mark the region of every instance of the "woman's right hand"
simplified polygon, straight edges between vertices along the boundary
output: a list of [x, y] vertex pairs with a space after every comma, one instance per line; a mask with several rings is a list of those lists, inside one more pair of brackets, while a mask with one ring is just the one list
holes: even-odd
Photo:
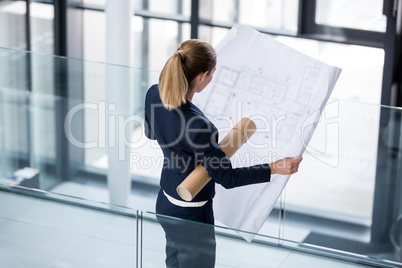
[[298, 172], [299, 165], [302, 160], [303, 156], [300, 156], [296, 158], [291, 157], [287, 157], [279, 160], [270, 164], [269, 164], [271, 168], [271, 174], [291, 175], [297, 172]]

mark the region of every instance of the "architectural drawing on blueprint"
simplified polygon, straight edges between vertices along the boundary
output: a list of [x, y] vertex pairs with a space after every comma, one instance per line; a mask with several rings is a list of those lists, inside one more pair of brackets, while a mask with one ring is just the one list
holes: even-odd
[[[205, 113], [210, 118], [215, 118], [223, 115], [237, 122], [240, 119], [238, 115], [245, 116], [252, 118], [262, 118], [265, 120], [256, 120], [257, 129], [266, 129], [259, 124], [269, 124], [271, 131], [277, 134], [275, 137], [282, 146], [281, 151], [285, 145], [290, 145], [291, 138], [300, 134], [301, 125], [305, 117], [310, 114], [314, 106], [312, 103], [315, 91], [322, 89], [317, 87], [320, 71], [320, 66], [314, 63], [303, 65], [299, 72], [298, 80], [292, 79], [298, 75], [287, 73], [281, 76], [274, 73], [269, 73], [264, 66], [245, 67], [245, 65], [240, 66], [239, 68], [231, 67], [221, 64], [215, 74], [215, 78], [205, 93], [203, 98], [197, 98], [196, 103]], [[273, 143], [270, 136], [266, 133], [265, 135], [256, 135], [253, 139], [259, 139], [258, 144], [265, 143], [269, 149]], [[225, 126], [218, 120], [212, 120], [218, 129]], [[271, 151], [277, 151], [274, 147]], [[262, 153], [252, 152], [260, 155]], [[264, 152], [269, 152], [265, 148]]]
[[[257, 131], [231, 160], [234, 167], [271, 162], [287, 156], [295, 157], [303, 153], [312, 135], [320, 115], [334, 87], [341, 70], [316, 60], [282, 44], [270, 37], [245, 26], [234, 26], [217, 47], [218, 63], [214, 78], [201, 94], [196, 94], [193, 100], [194, 104], [201, 108], [219, 130], [221, 139], [242, 117], [248, 117], [256, 123]], [[253, 232], [258, 232], [280, 195], [290, 176], [274, 175], [269, 183], [262, 185], [252, 185], [226, 190], [217, 185], [214, 206], [216, 218], [221, 222], [232, 228]], [[246, 236], [247, 241], [253, 239], [252, 235]], [[253, 159], [252, 163], [247, 163], [248, 159]], [[308, 129], [302, 128], [309, 125]]]

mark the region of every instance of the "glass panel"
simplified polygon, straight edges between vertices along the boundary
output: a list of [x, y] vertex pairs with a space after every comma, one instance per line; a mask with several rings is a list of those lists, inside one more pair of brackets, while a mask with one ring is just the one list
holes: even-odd
[[[285, 238], [316, 245], [333, 248], [374, 257], [383, 250], [382, 258], [400, 262], [401, 208], [401, 175], [400, 171], [401, 151], [401, 143], [400, 139], [401, 127], [400, 121], [402, 110], [339, 100], [331, 102], [327, 106], [310, 145], [304, 155], [304, 161], [298, 174], [292, 176], [287, 188]], [[392, 242], [392, 246], [388, 245], [389, 249], [385, 250], [385, 245], [379, 245], [389, 238]], [[356, 133], [365, 133], [360, 136]]]
[[238, 17], [239, 9], [238, 11], [239, 0], [225, 0], [217, 1], [205, 0], [201, 0], [199, 6], [199, 12], [200, 18], [214, 21], [218, 22], [231, 23], [238, 22], [239, 18]]
[[[85, 150], [85, 162], [87, 168], [92, 169], [105, 171], [109, 168], [108, 153], [108, 148], [116, 146], [122, 151], [127, 146], [130, 150], [130, 167], [132, 175], [154, 179], [156, 185], [159, 180], [161, 166], [153, 166], [152, 163], [162, 163], [163, 159], [160, 149], [157, 143], [149, 140], [144, 136], [143, 123], [143, 115], [145, 94], [149, 86], [158, 82], [159, 72], [152, 72], [139, 69], [131, 69], [118, 66], [110, 66], [106, 69], [104, 65], [92, 62], [84, 62], [85, 74], [84, 80], [85, 84], [84, 98], [86, 102], [82, 103], [87, 107], [84, 109], [85, 131], [85, 136], [84, 143], [89, 146]], [[124, 102], [114, 101], [110, 101], [111, 96], [108, 92], [107, 84], [110, 79], [108, 73], [112, 72], [117, 73], [125, 73], [129, 71], [127, 83], [127, 87], [121, 87], [123, 90], [122, 94], [132, 95], [133, 102], [133, 113], [136, 117], [121, 123], [110, 112], [114, 106], [120, 107], [125, 106]], [[132, 130], [131, 137], [127, 136], [123, 144], [112, 144], [108, 137], [112, 137], [115, 128], [123, 129], [127, 128]], [[106, 126], [108, 120], [114, 120], [115, 127], [111, 126], [109, 130]], [[116, 86], [111, 94], [118, 94], [118, 89]], [[74, 125], [74, 118], [71, 124]], [[133, 87], [133, 91], [128, 89]]]
[[[31, 157], [29, 166], [38, 169], [39, 173], [39, 187], [34, 188], [46, 189], [58, 183], [61, 178], [57, 178], [57, 166], [60, 168], [60, 163], [57, 164], [57, 153], [63, 153], [57, 149], [57, 143], [61, 141], [59, 135], [61, 134], [58, 130], [60, 125], [56, 124], [59, 120], [56, 108], [58, 105], [62, 105], [62, 99], [56, 97], [57, 91], [55, 87], [56, 81], [62, 83], [60, 79], [54, 74], [58, 65], [51, 57], [42, 57], [33, 53], [31, 58], [32, 64], [32, 70], [31, 74], [32, 78], [32, 91], [30, 95], [30, 125], [29, 134], [31, 145]], [[66, 85], [60, 84], [60, 88]]]
[[[270, 263], [270, 267], [278, 267], [281, 262], [286, 258], [288, 250], [282, 250], [278, 248], [246, 242], [240, 235], [233, 230], [192, 221], [180, 220], [176, 218], [150, 213], [143, 213], [144, 219], [142, 223], [142, 263], [143, 267], [173, 267], [179, 260], [182, 267], [191, 267], [191, 262], [202, 266], [198, 267], [213, 267], [216, 247], [216, 267], [258, 267], [263, 263]], [[267, 241], [274, 245], [278, 244], [277, 238], [271, 237], [266, 237]]]
[[[131, 27], [132, 35], [133, 39], [132, 39], [134, 43], [132, 48], [134, 57], [133, 66], [136, 67], [142, 68], [146, 68], [147, 64], [147, 56], [148, 54], [146, 48], [144, 47], [146, 44], [145, 42], [148, 32], [144, 32], [144, 21], [143, 17], [133, 16], [131, 22], [132, 22]], [[147, 29], [148, 29], [145, 21], [146, 30]]]
[[89, 143], [94, 142], [98, 143], [98, 146], [92, 146], [94, 147], [85, 149], [85, 165], [88, 167], [97, 167], [102, 169], [102, 170], [107, 168], [107, 151], [104, 145], [102, 146], [99, 144], [105, 144], [106, 134], [106, 130], [102, 127], [105, 123], [106, 117], [106, 101], [105, 103], [106, 95], [106, 68], [103, 66], [96, 63], [84, 62], [85, 80], [84, 103], [94, 108], [90, 109], [85, 109], [84, 113], [85, 127], [85, 141]]
[[[68, 100], [62, 96], [73, 95], [74, 90], [69, 91], [70, 84], [76, 91], [81, 88], [79, 79], [82, 69], [73, 61], [69, 62], [72, 69], [67, 72], [66, 60], [42, 55], [2, 49], [2, 70], [1, 88], [3, 96], [2, 108], [4, 117], [3, 122], [8, 125], [3, 137], [5, 152], [13, 152], [12, 158], [18, 160], [18, 166], [12, 166], [12, 174], [3, 174], [9, 177], [25, 168], [34, 168], [39, 175], [32, 174], [32, 184], [30, 184], [30, 175], [26, 175], [29, 187], [47, 189], [64, 178], [69, 178], [69, 172], [66, 168], [68, 161], [62, 160], [66, 155], [66, 149], [63, 145], [63, 132], [64, 114], [62, 107], [66, 107]], [[6, 141], [8, 136], [11, 140], [20, 139], [18, 147], [12, 148], [13, 142]], [[11, 115], [7, 111], [13, 111], [13, 106], [18, 111]], [[69, 73], [71, 81], [66, 79], [66, 73]], [[18, 127], [18, 132], [13, 132], [14, 126]], [[15, 151], [21, 146], [27, 149]], [[7, 68], [10, 72], [4, 72]], [[24, 134], [19, 133], [24, 130]], [[19, 120], [15, 120], [17, 116]]]
[[[90, 61], [105, 62], [106, 60], [106, 16], [105, 12], [87, 10], [83, 10], [83, 44], [84, 54], [83, 58]], [[147, 53], [144, 47], [143, 36], [147, 36], [148, 31], [144, 32], [144, 20], [140, 17], [136, 16], [132, 16], [131, 26], [132, 32], [132, 39], [134, 43], [131, 48], [134, 50], [134, 66], [142, 68], [146, 67], [145, 63]], [[92, 30], [96, 28], [96, 31]]]
[[159, 20], [153, 19], [149, 19], [148, 22], [148, 39], [146, 44], [148, 53], [148, 68], [152, 70], [162, 70], [162, 69], [169, 57], [173, 55], [179, 45], [183, 40], [183, 38], [189, 38], [188, 31], [187, 34], [182, 35], [182, 31], [179, 23], [172, 21]]
[[32, 4], [33, 2], [40, 3], [53, 4], [54, 2], [54, 0], [30, 0]]
[[19, 49], [23, 50], [27, 49], [26, 28], [26, 5], [25, 1], [0, 1], [0, 29], [2, 29], [2, 33], [0, 35], [0, 47]]
[[[293, 214], [295, 213], [312, 216], [310, 221], [303, 227], [298, 228], [292, 225], [298, 216], [292, 216], [293, 220], [285, 222], [285, 237], [289, 239], [303, 241], [305, 236], [317, 231], [335, 234], [339, 237], [343, 235], [348, 238], [369, 242], [370, 237], [368, 231], [371, 224], [377, 161], [377, 145], [378, 140], [380, 107], [376, 106], [334, 99], [330, 98], [310, 143], [305, 152], [303, 162], [298, 173], [293, 175], [287, 186], [286, 197], [286, 213]], [[331, 221], [343, 221], [345, 225], [354, 225], [362, 227], [359, 233], [354, 228], [351, 234], [344, 228], [334, 226], [330, 229]], [[318, 219], [328, 219], [330, 222], [316, 221]], [[328, 228], [326, 231], [319, 228]], [[291, 233], [286, 231], [292, 229]]]
[[105, 6], [106, 4], [106, 0], [82, 0], [83, 4], [98, 5]]
[[[33, 177], [34, 184], [29, 184], [31, 188], [49, 189], [59, 185], [62, 181], [73, 180], [82, 182], [87, 180], [86, 176], [80, 174], [89, 170], [98, 174], [105, 180], [105, 175], [112, 165], [108, 159], [108, 148], [116, 148], [122, 152], [126, 152], [127, 172], [131, 170], [133, 175], [152, 179], [152, 184], [157, 184], [159, 179], [159, 169], [139, 161], [139, 156], [143, 160], [152, 157], [159, 157], [160, 147], [154, 144], [151, 151], [139, 145], [145, 140], [150, 143], [144, 136], [142, 125], [145, 93], [150, 85], [157, 83], [159, 72], [152, 72], [141, 69], [132, 69], [119, 66], [107, 66], [98, 63], [69, 59], [11, 50], [1, 49], [1, 55], [0, 114], [1, 129], [8, 130], [0, 132], [1, 166], [1, 178], [12, 178], [17, 171], [24, 168], [34, 168], [39, 175]], [[109, 128], [121, 132], [122, 138], [114, 140], [114, 131], [105, 131]], [[113, 113], [115, 109], [125, 111], [124, 119]], [[102, 201], [108, 201], [107, 194], [102, 196]], [[128, 98], [119, 99], [115, 96], [124, 96]], [[86, 194], [78, 191], [76, 195]], [[152, 210], [154, 201], [150, 201]], [[106, 126], [107, 122], [115, 125]], [[102, 188], [106, 187], [102, 181]]]
[[54, 33], [53, 29], [54, 23], [54, 6], [51, 4], [38, 3], [32, 2], [30, 5], [31, 18], [30, 16], [31, 24], [31, 50], [34, 52], [49, 54], [54, 54]]
[[[190, 25], [187, 23], [178, 23], [174, 21], [169, 21], [153, 19], [144, 19], [137, 16], [132, 16], [132, 39], [134, 43], [132, 47], [134, 56], [133, 67], [144, 68], [152, 70], [161, 70], [167, 60], [174, 52], [182, 41], [190, 39]], [[106, 36], [106, 16], [104, 12], [93, 11], [89, 10], [84, 10], [84, 59], [92, 61], [106, 62], [106, 44], [105, 40]], [[98, 30], [93, 31], [94, 27]]]
[[239, 23], [265, 29], [289, 31], [295, 33], [297, 29], [298, 0], [262, 0], [254, 1], [251, 5], [249, 1], [243, 0], [230, 0], [220, 1], [200, 0], [200, 18], [211, 20], [215, 22], [228, 23], [232, 24]]
[[142, 267], [165, 267], [178, 262], [188, 267], [194, 262], [202, 267], [211, 267], [214, 262], [216, 267], [265, 267], [268, 263], [270, 267], [297, 267], [301, 266], [318, 267], [368, 267], [372, 264], [382, 264], [382, 260], [368, 259], [344, 252], [331, 250], [327, 248], [318, 248], [305, 243], [297, 243], [290, 240], [279, 240], [275, 237], [260, 235], [256, 235], [251, 243], [245, 241], [243, 237], [251, 234], [249, 233], [218, 226], [211, 225], [164, 216], [147, 212], [142, 214], [142, 222], [141, 237], [142, 245], [140, 254]]
[[[8, 246], [0, 250], [0, 259], [19, 266], [23, 263], [29, 263], [29, 267], [72, 266], [100, 267], [121, 266], [135, 267], [137, 261], [141, 267], [165, 267], [166, 245], [171, 253], [178, 246], [189, 250], [191, 260], [198, 259], [203, 251], [207, 257], [215, 255], [215, 267], [261, 267], [269, 263], [269, 267], [296, 267], [300, 266], [325, 267], [401, 267], [401, 261], [384, 260], [384, 255], [367, 257], [361, 254], [351, 254], [344, 251], [315, 246], [306, 242], [300, 243], [275, 237], [248, 233], [223, 227], [204, 224], [131, 209], [43, 191], [35, 191], [25, 188], [0, 186], [0, 199], [3, 205], [0, 211], [0, 243]], [[164, 232], [171, 234], [168, 239], [177, 241], [175, 245], [168, 244]], [[243, 236], [255, 235], [251, 243], [246, 242]], [[185, 254], [179, 253], [180, 261], [186, 260]], [[8, 256], [19, 256], [13, 259]], [[52, 217], [56, 212], [58, 217]], [[43, 242], [38, 244], [38, 239]]]
[[[402, 108], [391, 109], [387, 107], [381, 107], [379, 136], [377, 166], [377, 173], [375, 187], [375, 196], [373, 210], [372, 228], [371, 229], [372, 240], [377, 242], [382, 241], [389, 237], [395, 253], [393, 258], [391, 255], [390, 259], [395, 259], [402, 263], [402, 169], [401, 165], [402, 161]], [[384, 223], [387, 223], [389, 226], [384, 226]]]
[[359, 102], [377, 104], [381, 104], [382, 77], [384, 58], [384, 53], [383, 49], [365, 47], [361, 46], [340, 44], [295, 38], [277, 36], [276, 39], [281, 42], [325, 63], [342, 68], [342, 72], [334, 89], [331, 97], [341, 99], [345, 99]]
[[216, 27], [212, 27], [200, 25], [199, 28], [199, 39], [203, 40], [210, 43], [211, 44], [215, 47], [226, 35], [229, 31], [229, 29]]
[[383, 0], [317, 0], [316, 23], [339, 27], [351, 28], [356, 29], [385, 32], [386, 28], [386, 17], [382, 14], [383, 4]]
[[29, 131], [30, 119], [29, 106], [30, 100], [29, 77], [27, 71], [29, 68], [30, 58], [27, 53], [11, 50], [0, 49], [0, 130], [0, 178], [7, 178], [12, 179], [11, 183], [14, 183], [14, 172], [29, 165], [30, 157], [30, 129]]
[[138, 9], [142, 9], [157, 13], [173, 14], [182, 14], [186, 16], [189, 16], [191, 12], [191, 0], [147, 0], [149, 1], [136, 0], [135, 3], [135, 8]]
[[261, 28], [268, 29], [275, 29], [289, 31], [295, 33], [297, 30], [298, 4], [298, 1], [292, 0], [259, 0], [252, 4], [251, 6], [249, 1], [245, 0], [241, 0], [239, 8], [239, 23]]
[[[136, 246], [137, 242], [136, 229], [137, 222], [135, 210], [121, 208], [80, 199], [38, 191], [28, 191], [24, 189], [10, 189], [13, 191], [4, 191], [4, 188], [0, 188], [0, 198], [2, 205], [0, 211], [0, 258], [3, 267], [29, 267], [33, 268], [54, 267], [136, 267]], [[51, 200], [58, 200], [58, 203]]]
[[106, 58], [106, 38], [106, 17], [105, 12], [101, 12], [88, 10], [84, 10], [83, 13], [83, 57], [85, 60], [101, 62], [105, 62]]
[[[134, 10], [149, 10], [149, 11], [161, 14], [162, 13], [175, 15], [176, 14], [181, 14], [186, 16], [190, 16], [191, 10], [191, 1], [189, 0], [133, 0]], [[90, 5], [101, 6], [106, 7], [106, 0], [83, 0], [83, 5]]]

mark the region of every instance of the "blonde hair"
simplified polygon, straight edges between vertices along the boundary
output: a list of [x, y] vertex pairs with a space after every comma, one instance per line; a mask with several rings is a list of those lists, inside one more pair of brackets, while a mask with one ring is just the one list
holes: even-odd
[[178, 107], [186, 102], [185, 96], [194, 79], [198, 74], [212, 71], [216, 64], [216, 53], [213, 47], [207, 43], [196, 39], [192, 39], [181, 43], [174, 55], [169, 58], [162, 71], [159, 78], [159, 91], [162, 102], [166, 109], [171, 110]]

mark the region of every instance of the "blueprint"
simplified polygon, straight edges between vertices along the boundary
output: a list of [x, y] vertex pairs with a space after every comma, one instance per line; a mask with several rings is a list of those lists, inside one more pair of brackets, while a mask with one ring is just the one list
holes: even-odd
[[[218, 57], [217, 68], [212, 81], [201, 93], [195, 95], [193, 101], [218, 128], [221, 140], [242, 117], [248, 117], [256, 123], [257, 131], [251, 138], [231, 159], [233, 166], [238, 167], [272, 162], [285, 157], [295, 157], [302, 155], [310, 140], [322, 112], [342, 70], [326, 64], [303, 54], [283, 44], [268, 36], [248, 27], [238, 25], [233, 27], [227, 35], [216, 48]], [[269, 183], [250, 185], [228, 190], [217, 184], [214, 202], [214, 211], [216, 219], [231, 228], [257, 233], [261, 228], [287, 183], [289, 176], [273, 175]], [[253, 235], [243, 235], [247, 241], [253, 240]]]

